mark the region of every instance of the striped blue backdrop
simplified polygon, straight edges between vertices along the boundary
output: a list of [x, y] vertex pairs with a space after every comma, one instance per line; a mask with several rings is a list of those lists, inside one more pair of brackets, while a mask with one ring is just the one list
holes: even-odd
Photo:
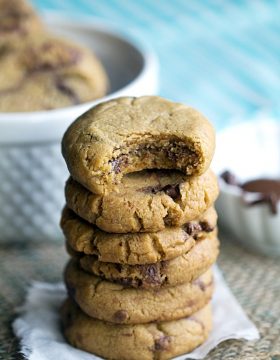
[[118, 24], [126, 31], [136, 34], [149, 41], [157, 53], [160, 60], [160, 94], [168, 98], [187, 103], [198, 108], [212, 120], [219, 130], [234, 121], [246, 120], [261, 110], [278, 116], [280, 107], [280, 0], [207, 0], [201, 1], [189, 0], [35, 0], [33, 2], [39, 10], [56, 10], [74, 14], [78, 17], [84, 14], [96, 16]]

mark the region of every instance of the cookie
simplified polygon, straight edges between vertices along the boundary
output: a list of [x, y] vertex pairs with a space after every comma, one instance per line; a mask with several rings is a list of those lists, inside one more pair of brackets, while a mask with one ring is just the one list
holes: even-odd
[[6, 70], [0, 74], [0, 111], [5, 112], [30, 111], [46, 110], [75, 105], [101, 97], [106, 94], [107, 82], [107, 78], [104, 70], [102, 66], [95, 56], [90, 51], [71, 42], [44, 34], [40, 34], [31, 38], [15, 51], [8, 53], [0, 54], [0, 60], [1, 68]]
[[31, 34], [43, 31], [43, 27], [39, 18], [36, 14], [32, 8], [26, 1], [22, 0], [0, 0], [0, 52], [10, 50], [18, 46], [27, 39]]
[[174, 321], [132, 325], [119, 325], [101, 321], [90, 317], [83, 313], [74, 302], [68, 299], [63, 305], [61, 311], [63, 330], [66, 340], [72, 345], [80, 349], [97, 355], [107, 359], [122, 360], [163, 360], [172, 358], [175, 356], [190, 352], [206, 340], [212, 327], [212, 316], [211, 305], [209, 304], [188, 318], [184, 318]]
[[121, 285], [109, 282], [82, 270], [74, 260], [70, 260], [65, 270], [64, 278], [69, 294], [76, 302], [82, 310], [90, 316], [98, 319], [115, 323], [131, 324], [144, 323], [155, 321], [166, 321], [178, 319], [192, 314], [204, 306], [210, 300], [213, 290], [213, 286], [212, 271], [210, 270], [194, 281], [173, 287], [151, 290], [128, 288]]
[[215, 142], [214, 130], [210, 123], [197, 111], [190, 107], [155, 96], [147, 96], [137, 98], [127, 97], [115, 99], [100, 104], [88, 111], [76, 120], [67, 130], [62, 140], [62, 151], [70, 173], [74, 179], [96, 194], [102, 194], [116, 190], [124, 174], [149, 169], [177, 169], [188, 175], [200, 175], [208, 169], [214, 152]]
[[131, 265], [100, 262], [96, 256], [86, 255], [81, 255], [78, 253], [73, 253], [70, 249], [70, 253], [78, 260], [82, 269], [86, 271], [109, 281], [117, 283], [127, 287], [141, 288], [148, 289], [174, 286], [184, 283], [193, 281], [206, 271], [216, 261], [219, 251], [219, 242], [215, 234], [211, 234], [203, 240], [197, 241], [193, 247], [186, 253], [173, 259], [152, 264], [138, 265]]
[[113, 234], [107, 233], [80, 218], [72, 211], [65, 207], [60, 223], [68, 244], [74, 251], [81, 252], [87, 255], [96, 255], [99, 261], [127, 264], [131, 265], [142, 264], [148, 264], [160, 261], [172, 259], [189, 251], [198, 239], [205, 237], [216, 228], [217, 215], [214, 208], [210, 208], [200, 219], [185, 224], [181, 227], [168, 227], [156, 233], [139, 233]]
[[93, 194], [77, 182], [72, 177], [67, 181], [65, 189], [66, 202], [68, 207], [81, 217], [91, 223], [95, 224], [101, 229], [107, 232], [117, 233], [140, 232], [154, 232], [162, 230], [167, 226], [180, 226], [189, 221], [193, 220], [206, 211], [214, 202], [218, 195], [218, 187], [217, 178], [211, 170], [198, 177], [188, 177], [182, 173], [177, 171], [151, 170], [146, 170], [129, 174], [124, 176], [121, 183], [118, 187], [118, 191], [103, 195]]

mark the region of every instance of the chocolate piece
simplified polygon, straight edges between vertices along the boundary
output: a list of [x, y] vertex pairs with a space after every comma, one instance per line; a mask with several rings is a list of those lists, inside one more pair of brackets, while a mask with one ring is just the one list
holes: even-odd
[[259, 193], [260, 195], [259, 199], [252, 201], [248, 204], [252, 206], [258, 204], [263, 203], [267, 203], [269, 206], [272, 214], [277, 214], [277, 205], [280, 200], [280, 180], [266, 179], [258, 179], [256, 180], [249, 181], [241, 185], [241, 187], [243, 190], [248, 192]]
[[230, 171], [226, 171], [224, 172], [219, 176], [226, 182], [226, 183], [230, 185], [234, 185], [238, 186], [238, 182], [236, 176], [232, 173]]
[[200, 231], [201, 231], [201, 227], [200, 224], [191, 222], [190, 222], [188, 223], [187, 223], [183, 226], [184, 230], [188, 235], [193, 236]]
[[180, 196], [180, 184], [169, 184], [167, 185], [162, 187], [161, 185], [150, 186], [137, 190], [139, 191], [147, 193], [157, 194], [157, 193], [162, 191], [164, 192], [174, 200], [178, 199]]
[[180, 196], [180, 189], [179, 184], [174, 184], [172, 185], [167, 185], [161, 190], [163, 191], [174, 200], [178, 199]]
[[162, 283], [161, 278], [160, 272], [158, 267], [157, 264], [151, 264], [147, 265], [144, 265], [143, 267], [144, 283], [151, 284], [158, 284], [160, 285]]
[[247, 206], [252, 206], [264, 203], [267, 203], [269, 207], [272, 214], [277, 214], [277, 206], [280, 199], [280, 180], [262, 178], [248, 181], [242, 184], [239, 183], [234, 175], [230, 171], [226, 171], [219, 176], [228, 184], [233, 185], [240, 187], [245, 193], [247, 192], [254, 193], [258, 194], [258, 198], [251, 201], [248, 201], [243, 195], [243, 199]]
[[206, 232], [211, 232], [215, 229], [206, 221], [201, 221], [203, 222], [199, 222], [200, 228], [201, 226], [201, 231]]
[[125, 321], [126, 319], [127, 321], [128, 315], [127, 311], [123, 310], [117, 310], [119, 311], [115, 312], [113, 318], [114, 322], [121, 323]]
[[80, 102], [80, 101], [77, 95], [74, 90], [64, 83], [63, 80], [58, 78], [55, 83], [57, 88], [57, 89], [70, 98], [71, 102], [74, 104], [79, 104]]
[[154, 347], [154, 351], [160, 351], [167, 350], [169, 346], [171, 340], [170, 336], [165, 335], [155, 340]]

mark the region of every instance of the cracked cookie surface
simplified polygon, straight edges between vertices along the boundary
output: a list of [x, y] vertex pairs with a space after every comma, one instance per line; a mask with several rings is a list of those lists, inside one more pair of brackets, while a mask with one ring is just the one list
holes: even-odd
[[188, 221], [193, 220], [206, 211], [214, 202], [218, 195], [218, 186], [217, 179], [214, 173], [210, 170], [198, 177], [189, 177], [177, 171], [152, 170], [148, 170], [125, 175], [117, 190], [106, 195], [100, 195], [94, 194], [81, 185], [72, 178], [67, 181], [65, 189], [66, 202], [68, 207], [81, 217], [91, 223], [95, 224], [101, 229], [107, 232], [117, 233], [140, 232], [155, 232], [163, 229], [167, 226], [180, 226]]
[[176, 321], [154, 323], [133, 325], [119, 325], [101, 321], [90, 317], [83, 313], [75, 303], [68, 299], [63, 305], [61, 311], [64, 336], [73, 346], [108, 359], [123, 360], [165, 360], [191, 351], [205, 341], [212, 327], [212, 318], [211, 305], [209, 304], [188, 318], [183, 318]]
[[132, 265], [100, 262], [96, 256], [79, 254], [70, 250], [69, 253], [78, 260], [82, 269], [106, 280], [117, 283], [127, 287], [151, 289], [178, 285], [186, 282], [190, 282], [194, 280], [202, 274], [216, 261], [219, 251], [219, 242], [215, 234], [210, 234], [204, 239], [197, 241], [191, 249], [186, 253], [173, 259], [152, 264], [138, 265]]
[[136, 98], [127, 97], [111, 100], [98, 105], [81, 116], [67, 129], [62, 142], [62, 151], [70, 173], [74, 179], [96, 194], [103, 194], [116, 189], [124, 174], [149, 169], [177, 169], [188, 175], [200, 175], [208, 169], [213, 156], [215, 144], [215, 136], [213, 126], [198, 111], [182, 104], [172, 102], [156, 96], [147, 96]]
[[95, 99], [105, 95], [107, 87], [107, 77], [102, 65], [91, 51], [67, 40], [42, 33], [30, 37], [15, 49], [4, 49], [0, 54], [0, 64], [3, 71], [0, 73], [0, 111], [5, 112], [30, 111], [47, 110], [74, 105]]
[[154, 321], [165, 321], [178, 319], [192, 314], [200, 309], [208, 303], [212, 295], [213, 289], [213, 283], [212, 270], [208, 271], [192, 282], [172, 287], [157, 289], [140, 289], [128, 288], [121, 285], [102, 280], [101, 278], [83, 271], [74, 260], [70, 260], [66, 267], [64, 277], [67, 289], [69, 294], [76, 302], [82, 310], [90, 316], [102, 320], [122, 324], [129, 324], [146, 323]]
[[166, 227], [165, 229], [155, 233], [139, 233], [113, 234], [107, 233], [78, 217], [74, 212], [67, 208], [62, 212], [61, 225], [68, 244], [74, 251], [81, 252], [87, 255], [96, 255], [99, 261], [126, 264], [132, 265], [141, 264], [148, 264], [160, 261], [172, 259], [185, 253], [190, 250], [198, 239], [204, 238], [216, 228], [217, 216], [215, 209], [210, 207], [199, 219], [187, 223], [180, 227]]

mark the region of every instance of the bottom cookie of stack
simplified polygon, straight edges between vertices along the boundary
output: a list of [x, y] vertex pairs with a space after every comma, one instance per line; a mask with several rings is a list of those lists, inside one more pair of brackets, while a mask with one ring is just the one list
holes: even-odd
[[108, 359], [121, 360], [160, 360], [169, 359], [175, 356], [190, 352], [206, 340], [212, 327], [212, 315], [210, 303], [192, 315], [175, 321], [153, 322], [152, 323], [131, 325], [115, 324], [92, 318], [82, 312], [73, 300], [68, 299], [64, 304], [61, 311], [62, 315], [63, 330], [65, 337], [69, 343], [78, 348], [95, 354]]

